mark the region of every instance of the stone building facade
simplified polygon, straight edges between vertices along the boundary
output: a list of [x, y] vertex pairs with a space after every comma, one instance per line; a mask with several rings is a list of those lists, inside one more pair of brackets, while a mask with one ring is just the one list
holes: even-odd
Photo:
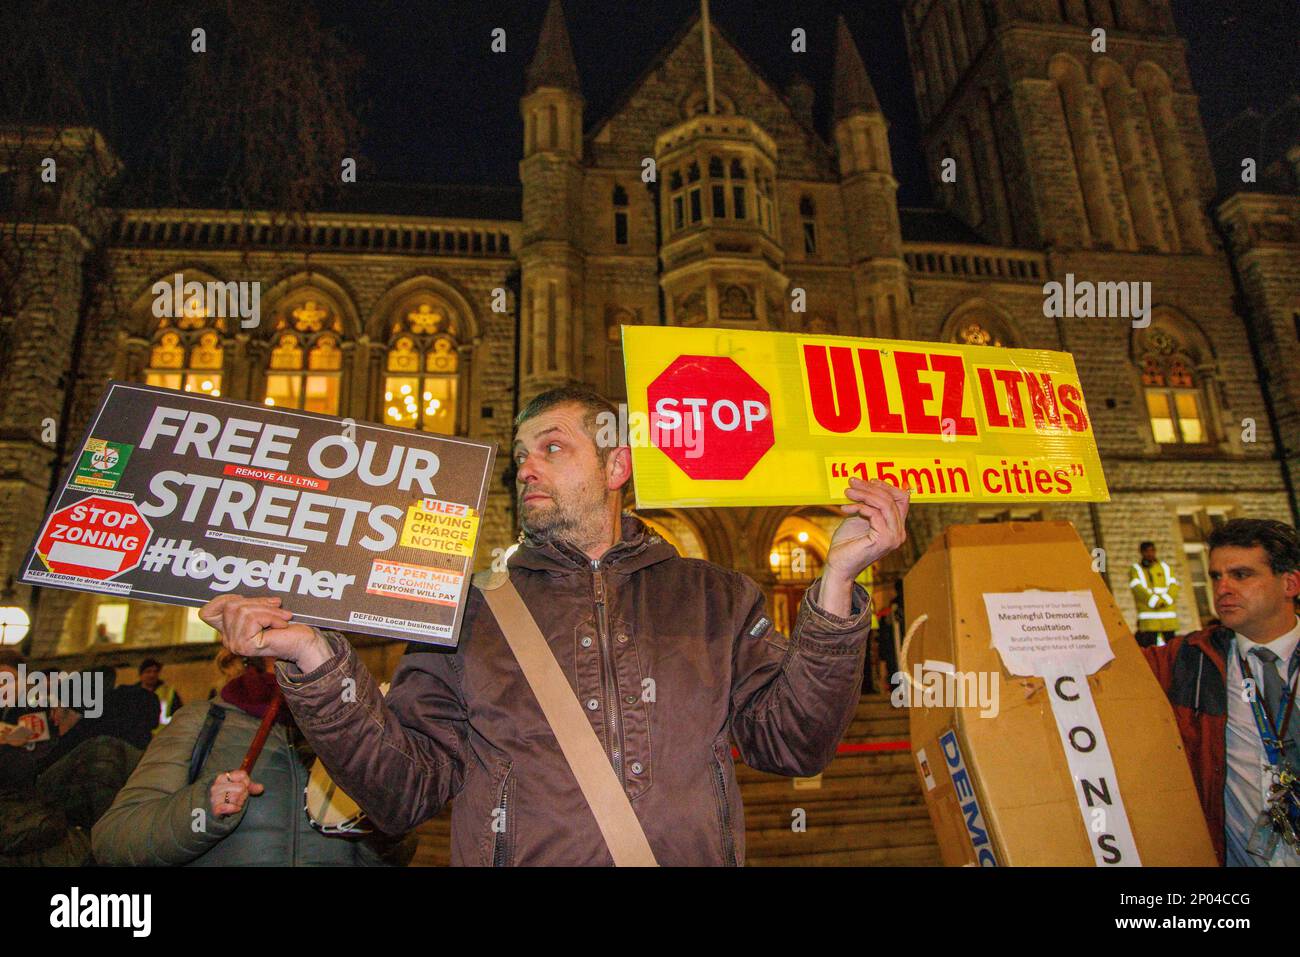
[[[1209, 615], [1201, 538], [1215, 523], [1236, 515], [1293, 519], [1300, 409], [1296, 196], [1231, 196], [1210, 216], [1216, 181], [1182, 47], [1165, 0], [911, 0], [904, 13], [926, 158], [941, 209], [899, 208], [887, 125], [852, 35], [837, 24], [830, 130], [816, 128], [812, 87], [798, 78], [779, 90], [716, 25], [711, 29], [712, 93], [706, 80], [704, 30], [691, 19], [605, 117], [588, 117], [559, 1], [551, 2], [526, 79], [518, 191], [459, 194], [455, 203], [416, 200], [300, 219], [216, 210], [108, 210], [101, 225], [45, 217], [41, 257], [60, 257], [50, 283], [5, 322], [0, 427], [0, 555], [12, 573], [36, 530], [54, 471], [72, 450], [41, 431], [53, 419], [74, 444], [109, 378], [146, 381], [467, 435], [509, 447], [512, 415], [530, 397], [551, 386], [580, 381], [622, 397], [619, 325], [642, 323], [798, 330], [1070, 351], [1082, 378], [1112, 496], [1111, 502], [994, 509], [932, 505], [913, 509], [908, 547], [877, 573], [899, 575], [948, 523], [1066, 518], [1090, 547], [1106, 550], [1106, 578], [1132, 620], [1127, 570], [1142, 539], [1152, 539], [1186, 585], [1179, 606], [1185, 626]], [[832, 509], [661, 510], [644, 516], [681, 549], [753, 575], [787, 612], [820, 563], [836, 518]], [[105, 611], [99, 598], [11, 585], [5, 602], [34, 608], [34, 654], [82, 653], [98, 637], [156, 646], [207, 637], [183, 611], [139, 604]], [[249, 330], [194, 312], [160, 321], [151, 310], [153, 284], [182, 273], [187, 280], [261, 282], [262, 324]], [[1043, 285], [1072, 275], [1076, 282], [1150, 282], [1150, 325], [1135, 329], [1128, 318], [1055, 318], [1045, 315]], [[514, 539], [514, 502], [497, 475], [481, 547], [480, 565]], [[99, 294], [84, 293], [78, 249], [104, 248]], [[396, 382], [416, 382], [415, 404], [392, 396]]]

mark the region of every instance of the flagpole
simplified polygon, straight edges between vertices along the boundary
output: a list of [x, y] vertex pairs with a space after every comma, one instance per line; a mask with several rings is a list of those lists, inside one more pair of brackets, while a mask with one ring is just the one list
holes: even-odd
[[712, 116], [715, 112], [714, 80], [710, 20], [708, 0], [701, 0], [701, 16], [705, 65], [707, 100], [708, 113]]

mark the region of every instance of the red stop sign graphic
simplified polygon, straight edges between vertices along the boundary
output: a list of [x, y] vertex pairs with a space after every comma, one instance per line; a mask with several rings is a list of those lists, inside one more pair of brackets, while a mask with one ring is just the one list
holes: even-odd
[[651, 442], [693, 479], [716, 480], [742, 480], [774, 444], [771, 404], [768, 392], [730, 357], [680, 355], [648, 388]]
[[51, 513], [38, 539], [36, 551], [51, 572], [99, 580], [108, 580], [136, 567], [152, 534], [152, 527], [132, 502], [100, 496], [91, 496]]

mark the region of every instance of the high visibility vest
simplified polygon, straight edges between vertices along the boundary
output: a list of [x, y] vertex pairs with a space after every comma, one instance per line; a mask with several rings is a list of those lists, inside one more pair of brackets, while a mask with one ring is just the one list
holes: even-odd
[[1180, 587], [1167, 562], [1158, 560], [1146, 568], [1139, 562], [1132, 565], [1130, 586], [1138, 613], [1138, 631], [1175, 632], [1179, 629], [1179, 621], [1175, 603]]
[[175, 689], [164, 682], [155, 692], [160, 701], [159, 724], [154, 730], [155, 735], [163, 727], [170, 723], [174, 714], [176, 695]]

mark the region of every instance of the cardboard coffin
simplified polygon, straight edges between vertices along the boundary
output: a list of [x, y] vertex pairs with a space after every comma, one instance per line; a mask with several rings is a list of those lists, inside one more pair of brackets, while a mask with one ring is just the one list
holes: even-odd
[[1108, 822], [1102, 815], [1085, 818], [1044, 679], [1013, 676], [992, 644], [984, 593], [1091, 590], [1114, 657], [1088, 678], [1138, 857], [1143, 865], [1214, 866], [1217, 862], [1172, 710], [1077, 532], [1069, 522], [1009, 522], [947, 528], [905, 577], [904, 590], [907, 623], [928, 617], [915, 631], [899, 669], [911, 674], [920, 663], [950, 663], [960, 675], [985, 672], [985, 682], [998, 681], [997, 714], [981, 717], [981, 705], [968, 695], [964, 706], [951, 694], [943, 706], [917, 706], [920, 690], [911, 692], [910, 733], [917, 771], [946, 865], [1094, 866], [1094, 848]]

